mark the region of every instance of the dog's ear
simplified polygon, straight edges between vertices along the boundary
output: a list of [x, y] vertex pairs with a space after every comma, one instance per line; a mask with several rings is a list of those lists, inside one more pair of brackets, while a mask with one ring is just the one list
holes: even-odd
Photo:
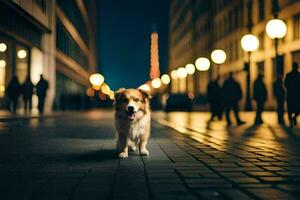
[[141, 89], [137, 89], [140, 91], [144, 98], [151, 99], [152, 98], [151, 94], [147, 91]]
[[121, 88], [117, 90], [114, 94], [115, 100], [119, 99], [122, 95], [122, 94], [125, 90], [125, 88]]

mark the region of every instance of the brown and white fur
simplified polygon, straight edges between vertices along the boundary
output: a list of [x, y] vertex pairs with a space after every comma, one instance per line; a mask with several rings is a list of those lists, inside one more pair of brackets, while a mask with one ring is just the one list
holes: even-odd
[[115, 126], [117, 133], [117, 150], [119, 154], [119, 158], [128, 158], [128, 149], [135, 151], [137, 147], [139, 147], [141, 155], [149, 155], [149, 152], [146, 147], [148, 139], [150, 135], [150, 127], [151, 117], [150, 108], [150, 104], [149, 100], [150, 96], [147, 92], [140, 89], [128, 89], [122, 88], [115, 92]]

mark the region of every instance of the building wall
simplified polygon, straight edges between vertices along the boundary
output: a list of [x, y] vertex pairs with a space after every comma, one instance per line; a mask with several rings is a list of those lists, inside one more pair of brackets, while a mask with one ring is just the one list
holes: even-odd
[[[21, 84], [29, 74], [34, 84], [38, 82], [40, 74], [44, 74], [45, 78], [49, 80], [50, 87], [49, 88], [45, 109], [48, 113], [51, 109], [55, 93], [55, 89], [54, 85], [55, 81], [55, 70], [54, 55], [55, 45], [53, 42], [55, 36], [54, 31], [54, 1], [38, 0], [15, 0], [13, 1], [1, 1], [0, 4], [1, 13], [0, 28], [0, 43], [3, 43], [7, 45], [6, 51], [0, 53], [0, 59], [5, 60], [7, 64], [3, 70], [6, 74], [0, 78], [5, 80], [0, 87], [4, 88], [4, 92], [0, 94], [0, 109], [8, 108], [8, 103], [7, 98], [5, 95], [5, 90], [13, 75], [16, 74]], [[23, 58], [19, 58], [18, 53], [20, 50], [24, 50], [27, 55]], [[34, 112], [36, 112], [37, 98], [34, 94], [33, 99]], [[19, 108], [22, 108], [22, 102], [20, 99]]]
[[[57, 0], [56, 3], [56, 36], [56, 73], [62, 81], [58, 81], [56, 84], [57, 89], [56, 96], [55, 108], [59, 109], [59, 108], [63, 107], [66, 109], [73, 109], [73, 106], [61, 106], [66, 104], [61, 100], [67, 96], [78, 96], [83, 99], [85, 98], [85, 92], [82, 88], [87, 88], [89, 84], [88, 79], [90, 73], [95, 72], [97, 68], [96, 47], [94, 24], [96, 20], [95, 15], [95, 1], [91, 0], [86, 1], [80, 0], [71, 1]], [[81, 88], [80, 90], [73, 90], [69, 88], [70, 84], [74, 88]], [[68, 84], [60, 84], [61, 82], [68, 83]], [[67, 104], [71, 105], [72, 103]]]
[[[241, 37], [247, 33], [247, 0], [193, 0], [180, 1], [172, 0], [170, 6], [170, 41], [170, 71], [189, 63], [194, 63], [197, 57], [203, 56], [209, 58], [212, 50], [218, 48], [225, 50], [227, 57], [226, 62], [220, 66], [220, 74], [223, 80], [230, 71], [235, 72], [235, 77], [241, 84], [245, 98], [246, 84], [246, 74], [244, 70], [244, 63], [247, 59], [247, 53], [243, 52], [240, 43]], [[259, 71], [265, 74], [265, 80], [268, 90], [268, 97], [267, 107], [273, 108], [275, 104], [272, 92], [272, 83], [276, 75], [273, 64], [275, 55], [274, 42], [266, 34], [265, 29], [267, 21], [273, 18], [271, 1], [259, 0], [252, 0], [252, 18], [253, 24], [252, 33], [258, 37], [260, 42], [260, 48], [252, 54], [250, 70], [251, 72], [251, 86]], [[284, 73], [288, 72], [291, 68], [292, 61], [296, 61], [300, 64], [299, 54], [300, 50], [300, 1], [294, 0], [278, 0], [280, 10], [279, 17], [286, 22], [288, 29], [287, 35], [283, 40], [279, 41], [279, 54], [283, 54]], [[211, 74], [212, 78], [216, 76], [217, 66], [212, 65], [210, 72], [197, 72], [192, 80], [196, 86], [196, 93], [205, 93], [207, 82]], [[184, 45], [188, 37], [192, 34], [191, 45]], [[174, 38], [183, 30], [184, 34], [177, 42]], [[178, 51], [179, 46], [185, 46], [184, 53]], [[185, 24], [192, 23], [189, 29], [185, 32]], [[179, 11], [185, 8], [185, 5], [192, 5], [184, 12]], [[192, 11], [194, 17], [190, 20], [189, 16]], [[174, 90], [171, 92], [188, 92], [182, 91]], [[182, 23], [181, 18], [188, 20]], [[173, 24], [178, 24], [175, 29]], [[243, 105], [246, 98], [242, 100]], [[179, 82], [177, 80], [172, 82]]]
[[[0, 52], [0, 60], [5, 60], [5, 66], [0, 68], [1, 72], [0, 81], [0, 109], [8, 108], [8, 101], [5, 95], [5, 90], [14, 73], [17, 75], [22, 84], [27, 74], [29, 74], [34, 84], [38, 82], [40, 74], [43, 74], [45, 78], [49, 81], [49, 88], [45, 104], [45, 111], [49, 112], [54, 108], [59, 108], [59, 100], [61, 95], [79, 95], [85, 98], [85, 89], [89, 84], [88, 80], [89, 74], [97, 70], [97, 63], [95, 41], [95, 0], [76, 0], [72, 1], [58, 0], [9, 0], [0, 2], [0, 43], [5, 43], [8, 49], [4, 52]], [[18, 50], [26, 50], [26, 58], [18, 58]], [[37, 97], [33, 96], [33, 103], [34, 109], [36, 112], [37, 101]], [[56, 81], [56, 76], [59, 77], [65, 81]], [[70, 89], [69, 84], [73, 88], [81, 88], [77, 90]], [[22, 102], [20, 97], [20, 109], [22, 106]], [[60, 84], [61, 82], [68, 83], [68, 84]]]

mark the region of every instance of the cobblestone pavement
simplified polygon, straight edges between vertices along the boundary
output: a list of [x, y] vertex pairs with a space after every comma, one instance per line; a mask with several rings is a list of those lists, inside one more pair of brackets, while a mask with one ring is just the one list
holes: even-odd
[[[264, 116], [271, 124], [255, 127], [251, 127], [251, 121], [245, 125], [234, 128], [226, 128], [224, 122], [215, 122], [207, 126], [206, 121], [209, 116], [204, 113], [154, 113], [154, 119], [152, 127], [152, 136], [148, 146], [150, 153], [150, 157], [140, 157], [137, 152], [131, 152], [128, 159], [119, 160], [114, 150], [115, 144], [112, 111], [94, 111], [85, 113], [64, 114], [46, 118], [22, 119], [11, 120], [0, 123], [0, 199], [30, 199], [34, 200], [53, 199], [57, 200], [96, 199], [211, 199], [297, 199], [300, 194], [300, 155], [299, 129], [284, 129], [276, 125], [274, 121], [274, 114], [268, 113]], [[243, 119], [251, 119], [246, 113]]]

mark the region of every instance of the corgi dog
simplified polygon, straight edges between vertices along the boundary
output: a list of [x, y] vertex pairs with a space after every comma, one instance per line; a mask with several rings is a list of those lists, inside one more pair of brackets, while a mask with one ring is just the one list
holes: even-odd
[[122, 88], [115, 92], [115, 128], [117, 132], [117, 149], [119, 158], [128, 158], [128, 149], [135, 151], [138, 147], [141, 155], [149, 155], [149, 152], [146, 147], [150, 134], [151, 113], [150, 108], [150, 94], [144, 90], [138, 89], [128, 89]]

